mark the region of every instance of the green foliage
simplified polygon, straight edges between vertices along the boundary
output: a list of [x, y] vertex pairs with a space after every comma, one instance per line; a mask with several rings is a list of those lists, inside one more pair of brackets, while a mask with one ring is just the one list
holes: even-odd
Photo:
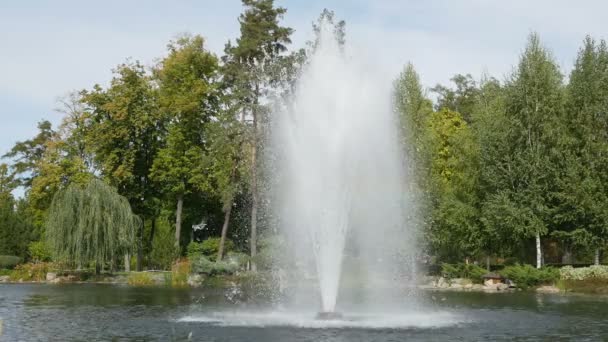
[[20, 257], [16, 256], [0, 255], [0, 269], [12, 269], [23, 261]]
[[132, 213], [130, 205], [125, 198], [117, 194], [116, 190], [99, 180], [93, 179], [84, 189], [73, 184], [65, 190], [56, 194], [51, 205], [46, 226], [46, 236], [48, 245], [55, 260], [86, 264], [93, 261], [98, 265], [116, 260], [120, 260], [123, 255], [132, 251], [135, 238], [135, 232], [141, 223], [137, 217]]
[[156, 231], [152, 243], [152, 250], [150, 254], [151, 262], [152, 266], [165, 270], [169, 270], [174, 260], [179, 256], [175, 246], [175, 238], [172, 230], [168, 222], [161, 217], [161, 218], [157, 223]]
[[521, 288], [526, 288], [546, 284], [554, 284], [560, 277], [560, 270], [552, 267], [544, 267], [539, 269], [527, 264], [522, 265], [518, 264], [517, 265], [509, 266], [500, 271], [500, 275], [515, 282], [516, 285]]
[[471, 279], [475, 283], [483, 283], [483, 277], [487, 272], [487, 270], [477, 265], [469, 263], [470, 264], [463, 263], [451, 264], [443, 263], [441, 266], [441, 272], [442, 276], [448, 279], [461, 278]]
[[202, 255], [192, 261], [192, 273], [195, 273], [211, 275], [232, 274], [236, 272], [240, 267], [236, 264], [231, 262], [225, 261], [212, 261], [207, 257]]
[[51, 260], [51, 253], [45, 241], [36, 241], [30, 243], [28, 247], [29, 255], [31, 259], [35, 262], [47, 262]]
[[[187, 248], [187, 252], [188, 258], [192, 260], [196, 259], [201, 255], [212, 261], [215, 261], [219, 248], [220, 238], [211, 237], [207, 239], [200, 243], [194, 241], [189, 244]], [[224, 250], [226, 254], [234, 249], [234, 243], [230, 239], [226, 239], [224, 247]]]
[[35, 230], [32, 224], [23, 200], [19, 201], [15, 200], [11, 192], [14, 188], [14, 178], [9, 174], [9, 170], [6, 164], [0, 164], [0, 255], [15, 255], [27, 259], [27, 245], [35, 234]]
[[127, 283], [132, 286], [149, 286], [154, 285], [154, 281], [150, 273], [146, 272], [132, 272], [128, 274]]
[[559, 270], [560, 272], [561, 279], [568, 280], [580, 280], [597, 279], [601, 279], [608, 280], [608, 266], [598, 265], [594, 265], [589, 267], [575, 268], [571, 266], [567, 266], [563, 267]]

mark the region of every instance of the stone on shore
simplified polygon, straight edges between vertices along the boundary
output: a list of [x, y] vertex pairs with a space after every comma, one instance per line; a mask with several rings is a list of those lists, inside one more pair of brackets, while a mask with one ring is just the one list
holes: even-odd
[[554, 286], [541, 286], [536, 289], [536, 292], [541, 293], [558, 293], [562, 291], [558, 288]]

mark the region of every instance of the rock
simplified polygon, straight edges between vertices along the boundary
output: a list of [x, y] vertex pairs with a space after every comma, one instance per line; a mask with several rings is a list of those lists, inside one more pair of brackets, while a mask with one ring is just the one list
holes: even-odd
[[472, 284], [472, 283], [471, 279], [465, 278], [455, 278], [450, 281], [453, 284], [458, 284], [463, 286], [467, 285]]
[[536, 289], [536, 292], [541, 293], [558, 293], [562, 291], [558, 288], [554, 286], [541, 286]]
[[436, 287], [441, 288], [449, 287], [449, 285], [445, 280], [443, 277], [439, 277], [436, 283]]
[[488, 279], [484, 281], [484, 285], [487, 287], [493, 287], [495, 285], [492, 279]]
[[470, 283], [468, 284], [463, 285], [463, 288], [467, 290], [471, 290], [473, 288], [473, 284]]
[[191, 274], [193, 275], [189, 275], [187, 280], [187, 284], [192, 287], [200, 287], [203, 281], [203, 276], [199, 274]]
[[56, 278], [57, 280], [57, 274], [53, 272], [48, 272], [46, 275], [46, 281], [51, 282], [53, 282]]
[[450, 285], [450, 289], [456, 289], [454, 290], [462, 289], [463, 287], [463, 285], [456, 283]]
[[497, 290], [500, 291], [504, 291], [509, 289], [509, 285], [502, 283], [500, 283], [496, 285]]
[[0, 276], [0, 283], [5, 283], [10, 281], [10, 276], [6, 275], [8, 276]]
[[476, 291], [483, 291], [484, 289], [484, 285], [480, 284], [472, 284], [471, 290]]

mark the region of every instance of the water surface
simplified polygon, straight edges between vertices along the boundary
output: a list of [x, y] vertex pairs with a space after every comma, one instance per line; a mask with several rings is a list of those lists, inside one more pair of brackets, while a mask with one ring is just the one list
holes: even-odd
[[604, 297], [565, 295], [546, 295], [519, 292], [506, 294], [465, 293], [449, 292], [428, 292], [430, 312], [404, 309], [401, 313], [366, 314], [361, 312], [345, 313], [344, 321], [318, 322], [312, 313], [294, 312], [283, 309], [255, 306], [239, 301], [229, 291], [193, 289], [145, 288], [108, 285], [73, 285], [1, 284], [0, 289], [0, 317], [2, 324], [1, 341], [188, 341], [188, 336], [194, 341], [463, 341], [509, 340], [519, 341], [602, 340], [608, 336], [608, 299]]

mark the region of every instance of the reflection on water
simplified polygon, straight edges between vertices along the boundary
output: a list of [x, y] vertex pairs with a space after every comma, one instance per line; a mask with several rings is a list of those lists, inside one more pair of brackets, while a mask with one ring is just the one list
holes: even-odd
[[608, 300], [604, 297], [547, 295], [528, 293], [494, 294], [442, 292], [427, 293], [433, 310], [425, 312], [414, 310], [397, 314], [347, 311], [342, 320], [326, 322], [314, 320], [314, 312], [296, 312], [283, 309], [229, 303], [221, 290], [150, 288], [136, 288], [106, 285], [58, 285], [0, 284], [0, 341], [188, 341], [188, 335], [194, 341], [426, 341], [451, 341], [455, 340], [476, 341], [500, 340], [537, 341], [571, 340], [584, 341], [603, 340], [608, 333]]

